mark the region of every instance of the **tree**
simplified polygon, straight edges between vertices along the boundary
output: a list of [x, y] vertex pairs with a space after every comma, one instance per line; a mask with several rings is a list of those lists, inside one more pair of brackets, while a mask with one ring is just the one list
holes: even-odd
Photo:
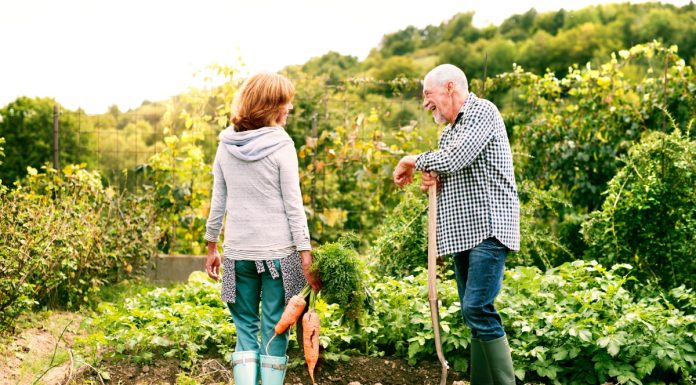
[[448, 63], [456, 65], [465, 72], [470, 82], [474, 79], [482, 79], [484, 72], [484, 65], [486, 68], [486, 76], [491, 77], [508, 71], [512, 68], [512, 64], [517, 61], [517, 48], [514, 42], [508, 39], [497, 37], [491, 40], [480, 39], [472, 44], [467, 44], [461, 39], [457, 39], [455, 42], [443, 44], [443, 48], [439, 57], [439, 63]]
[[386, 57], [405, 55], [413, 52], [420, 47], [420, 42], [421, 36], [417, 28], [413, 26], [406, 27], [406, 29], [390, 34], [384, 36], [380, 45], [382, 54]]
[[[53, 157], [53, 107], [57, 104], [55, 100], [50, 98], [36, 98], [20, 97], [0, 110], [0, 137], [4, 137], [6, 141], [5, 149], [6, 157], [3, 167], [0, 171], [0, 179], [10, 182], [26, 175], [27, 167], [39, 168], [46, 163], [51, 161]], [[87, 160], [87, 156], [80, 153], [78, 138], [79, 123], [74, 114], [68, 113], [59, 115], [60, 139], [60, 147], [59, 156], [61, 164], [79, 163]], [[63, 110], [59, 105], [59, 112]]]
[[551, 12], [543, 13], [538, 15], [535, 21], [535, 31], [542, 30], [547, 32], [552, 35], [555, 35], [563, 26], [565, 22], [566, 12], [564, 9], [562, 9], [556, 12]]
[[467, 42], [473, 42], [479, 38], [479, 31], [473, 26], [472, 22], [474, 14], [473, 12], [468, 12], [466, 13], [460, 13], [454, 16], [444, 27], [443, 36], [443, 40], [448, 41], [453, 41], [458, 38], [462, 38]]
[[305, 74], [315, 76], [328, 76], [326, 83], [333, 85], [339, 84], [341, 80], [346, 78], [357, 72], [358, 68], [358, 60], [356, 56], [344, 55], [334, 51], [331, 51], [319, 57], [313, 58], [306, 62], [301, 68]]
[[532, 8], [524, 14], [518, 15], [514, 15], [505, 20], [501, 25], [499, 29], [501, 34], [507, 38], [516, 41], [525, 40], [530, 34], [534, 32], [535, 24], [538, 14], [534, 8]]

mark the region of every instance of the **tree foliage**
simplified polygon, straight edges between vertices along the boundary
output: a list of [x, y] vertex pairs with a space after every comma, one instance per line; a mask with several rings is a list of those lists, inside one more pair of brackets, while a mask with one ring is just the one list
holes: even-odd
[[[53, 107], [57, 106], [62, 109], [52, 98], [36, 98], [20, 97], [0, 109], [0, 137], [5, 137], [5, 157], [3, 166], [0, 170], [0, 179], [10, 183], [27, 174], [27, 167], [40, 168], [44, 163], [51, 162], [53, 158]], [[78, 133], [79, 125], [76, 119], [70, 114], [61, 114], [58, 118], [60, 134], [59, 139], [60, 150], [59, 155], [62, 164], [87, 162], [89, 159], [74, 151], [78, 146]]]
[[696, 62], [691, 61], [696, 55], [696, 41], [692, 38], [696, 33], [695, 10], [692, 5], [677, 7], [668, 4], [650, 3], [641, 4], [617, 3], [589, 7], [572, 11], [560, 10], [540, 13], [533, 8], [524, 13], [510, 16], [499, 25], [480, 28], [473, 26], [473, 13], [461, 13], [438, 25], [432, 25], [419, 29], [412, 26], [384, 36], [379, 49], [373, 51], [365, 62], [365, 69], [381, 68], [385, 60], [395, 56], [404, 56], [416, 60], [426, 56], [435, 57], [440, 64], [447, 62], [461, 66], [471, 79], [482, 78], [486, 64], [488, 75], [496, 75], [509, 71], [515, 63], [536, 74], [544, 74], [548, 68], [559, 77], [563, 77], [574, 63], [583, 66], [590, 61], [595, 66], [605, 60], [611, 52], [656, 40], [667, 46], [676, 45], [680, 47], [682, 56], [693, 66]]

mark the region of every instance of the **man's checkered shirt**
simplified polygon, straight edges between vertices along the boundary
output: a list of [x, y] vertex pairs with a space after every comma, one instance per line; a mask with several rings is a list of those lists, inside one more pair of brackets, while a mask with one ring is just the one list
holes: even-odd
[[519, 205], [510, 146], [503, 120], [496, 106], [487, 100], [476, 97], [470, 92], [454, 124], [446, 126], [439, 139], [439, 150], [426, 152], [417, 156], [416, 170], [435, 171], [439, 173], [441, 186], [438, 196], [437, 219], [437, 249], [440, 256], [471, 249], [487, 238], [494, 237], [510, 249], [519, 250], [520, 241], [519, 218]]

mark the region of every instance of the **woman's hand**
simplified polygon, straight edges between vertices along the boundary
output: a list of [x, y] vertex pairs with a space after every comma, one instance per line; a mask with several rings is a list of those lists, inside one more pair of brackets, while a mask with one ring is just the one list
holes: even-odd
[[319, 278], [315, 274], [310, 271], [310, 269], [312, 262], [312, 256], [310, 251], [306, 250], [299, 252], [301, 260], [302, 269], [305, 277], [308, 283], [313, 290], [317, 293], [321, 288], [321, 282]]
[[220, 277], [220, 272], [221, 258], [219, 253], [217, 249], [217, 242], [208, 242], [208, 250], [206, 264], [206, 271], [208, 276], [216, 281], [218, 281]]

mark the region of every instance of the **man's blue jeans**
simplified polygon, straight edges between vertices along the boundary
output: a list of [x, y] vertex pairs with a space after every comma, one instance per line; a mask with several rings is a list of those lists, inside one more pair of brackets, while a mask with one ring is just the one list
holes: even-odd
[[462, 315], [466, 323], [472, 329], [472, 337], [485, 341], [489, 341], [505, 335], [500, 317], [494, 306], [494, 301], [501, 288], [505, 262], [508, 250], [504, 245], [494, 238], [488, 238], [473, 248], [453, 255], [454, 269], [461, 306]]

